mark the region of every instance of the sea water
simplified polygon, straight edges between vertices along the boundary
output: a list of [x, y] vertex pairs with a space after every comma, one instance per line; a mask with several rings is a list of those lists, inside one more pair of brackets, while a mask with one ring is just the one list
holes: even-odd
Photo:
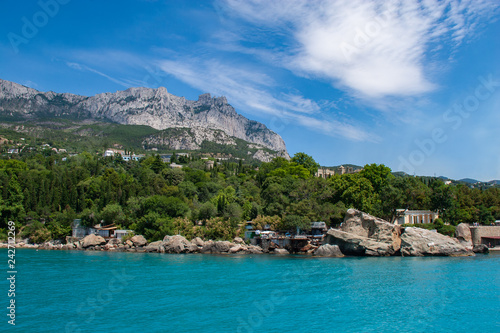
[[[300, 256], [247, 255], [186, 255], [65, 251], [53, 251], [18, 249], [16, 253], [16, 326], [9, 326], [7, 314], [9, 282], [4, 279], [0, 287], [4, 296], [2, 321], [0, 331], [25, 332], [323, 332], [500, 332], [499, 316], [500, 302], [500, 255], [493, 254], [454, 258], [438, 257], [412, 258], [407, 257], [367, 258], [319, 258]], [[7, 266], [7, 250], [0, 250], [0, 256]]]

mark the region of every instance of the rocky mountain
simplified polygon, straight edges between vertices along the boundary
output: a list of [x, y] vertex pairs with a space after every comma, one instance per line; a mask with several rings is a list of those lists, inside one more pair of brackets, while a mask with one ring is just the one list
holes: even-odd
[[[158, 130], [162, 130], [170, 128], [188, 128], [192, 130], [195, 146], [204, 140], [219, 142], [230, 140], [229, 137], [235, 137], [264, 147], [277, 152], [281, 156], [288, 157], [285, 144], [281, 137], [261, 123], [250, 120], [237, 113], [224, 97], [213, 97], [209, 94], [203, 94], [195, 101], [190, 100], [170, 94], [165, 87], [155, 89], [145, 88], [132, 88], [114, 93], [104, 93], [89, 97], [65, 93], [43, 92], [8, 81], [0, 80], [0, 115], [4, 118], [32, 120], [47, 117], [70, 117], [76, 119], [88, 119], [105, 120], [121, 124], [138, 125], [146, 125]], [[176, 142], [171, 142], [174, 147]]]

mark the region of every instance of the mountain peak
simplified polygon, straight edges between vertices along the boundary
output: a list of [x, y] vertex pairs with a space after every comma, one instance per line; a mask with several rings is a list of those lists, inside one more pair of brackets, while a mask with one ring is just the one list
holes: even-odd
[[82, 119], [87, 118], [104, 119], [121, 124], [146, 125], [159, 130], [171, 128], [206, 128], [212, 130], [221, 130], [231, 136], [251, 142], [281, 153], [284, 157], [288, 155], [285, 144], [282, 138], [263, 124], [248, 119], [237, 113], [224, 96], [218, 97], [213, 97], [208, 93], [202, 94], [194, 101], [170, 94], [164, 86], [156, 89], [135, 87], [113, 93], [104, 93], [89, 97], [64, 93], [42, 92], [8, 81], [0, 80], [0, 114], [23, 117], [32, 119], [36, 118], [60, 116], [69, 116]]

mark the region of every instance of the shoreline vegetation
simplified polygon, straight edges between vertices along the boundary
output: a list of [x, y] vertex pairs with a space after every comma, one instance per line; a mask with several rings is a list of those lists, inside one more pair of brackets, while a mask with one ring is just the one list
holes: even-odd
[[8, 222], [15, 221], [16, 234], [30, 243], [44, 244], [52, 240], [63, 245], [67, 237], [72, 235], [72, 222], [79, 218], [84, 227], [114, 224], [119, 230], [131, 230], [137, 235], [141, 235], [150, 243], [162, 241], [166, 235], [183, 235], [187, 240], [200, 239], [234, 242], [235, 237], [244, 238], [246, 221], [253, 221], [254, 230], [273, 230], [283, 235], [306, 231], [314, 221], [324, 221], [327, 228], [338, 228], [345, 220], [349, 209], [354, 208], [390, 222], [397, 220], [401, 208], [411, 210], [433, 210], [440, 216], [425, 227], [453, 237], [457, 225], [462, 223], [488, 225], [500, 218], [500, 191], [499, 187], [473, 188], [463, 185], [446, 184], [439, 178], [393, 174], [390, 168], [383, 165], [371, 164], [356, 172], [330, 175], [326, 178], [316, 176], [319, 166], [312, 157], [304, 153], [297, 153], [290, 160], [278, 157], [269, 162], [257, 165], [247, 164], [242, 160], [207, 160], [198, 155], [173, 156], [168, 164], [158, 155], [146, 156], [138, 161], [125, 161], [119, 155], [107, 157], [85, 153], [63, 159], [55, 152], [48, 150], [42, 154], [38, 152], [15, 155], [0, 160], [0, 241], [7, 240]]

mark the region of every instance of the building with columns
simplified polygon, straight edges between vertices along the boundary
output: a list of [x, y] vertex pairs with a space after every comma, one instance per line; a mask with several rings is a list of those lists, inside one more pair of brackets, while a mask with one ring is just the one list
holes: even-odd
[[429, 223], [433, 223], [435, 219], [439, 217], [438, 213], [427, 210], [413, 210], [397, 209], [398, 216], [396, 220], [395, 219], [395, 223], [400, 225], [405, 224], [414, 224]]

